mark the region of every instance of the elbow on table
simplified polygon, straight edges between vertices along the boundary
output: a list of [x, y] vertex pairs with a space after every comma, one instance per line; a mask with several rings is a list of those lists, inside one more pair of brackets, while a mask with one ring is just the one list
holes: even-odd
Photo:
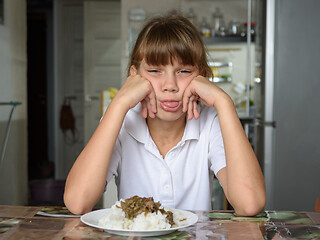
[[89, 212], [93, 209], [87, 206], [89, 205], [82, 199], [78, 197], [70, 196], [70, 194], [66, 193], [64, 193], [64, 203], [70, 212], [76, 215], [81, 215]]
[[236, 214], [240, 216], [245, 216], [249, 217], [254, 216], [260, 213], [263, 208], [247, 207], [246, 208], [238, 209], [240, 210], [235, 210]]
[[248, 216], [248, 217], [257, 215], [258, 214], [262, 211], [265, 206], [266, 202], [266, 198], [264, 197], [260, 198], [262, 199], [256, 199], [252, 201], [249, 201], [242, 206], [238, 206], [235, 210], [236, 214], [242, 216]]

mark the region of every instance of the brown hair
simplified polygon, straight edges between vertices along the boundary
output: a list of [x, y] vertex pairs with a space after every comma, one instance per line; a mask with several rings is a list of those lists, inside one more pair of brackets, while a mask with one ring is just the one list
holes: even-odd
[[208, 66], [205, 48], [201, 37], [198, 31], [189, 20], [181, 16], [169, 16], [165, 17], [157, 17], [150, 20], [145, 24], [138, 37], [134, 48], [132, 52], [128, 70], [130, 71], [130, 66], [134, 65], [138, 69], [143, 58], [149, 65], [166, 65], [174, 60], [179, 60], [182, 64], [196, 66], [199, 70], [200, 73], [206, 77], [212, 77], [212, 72], [210, 67]]

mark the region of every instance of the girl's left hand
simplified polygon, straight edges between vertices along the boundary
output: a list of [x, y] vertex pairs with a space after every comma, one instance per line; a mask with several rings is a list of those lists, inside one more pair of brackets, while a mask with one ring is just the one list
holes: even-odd
[[199, 114], [197, 106], [197, 102], [198, 100], [204, 104], [208, 106], [214, 106], [221, 95], [225, 95], [224, 91], [218, 87], [212, 82], [211, 82], [206, 78], [200, 75], [193, 79], [185, 90], [183, 96], [183, 111], [188, 113], [188, 119], [191, 120], [194, 116], [195, 120], [199, 118]]

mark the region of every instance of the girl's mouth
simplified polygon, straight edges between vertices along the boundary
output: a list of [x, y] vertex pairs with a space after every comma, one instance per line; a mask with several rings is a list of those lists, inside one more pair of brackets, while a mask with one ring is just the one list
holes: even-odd
[[160, 103], [160, 107], [164, 110], [168, 112], [176, 112], [181, 106], [182, 102], [181, 101], [177, 101], [167, 100], [165, 101], [161, 101]]

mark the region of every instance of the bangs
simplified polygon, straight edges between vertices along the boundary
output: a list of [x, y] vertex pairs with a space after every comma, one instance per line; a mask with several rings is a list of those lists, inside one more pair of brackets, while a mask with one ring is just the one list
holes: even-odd
[[193, 66], [198, 68], [202, 75], [209, 77], [212, 77], [212, 72], [207, 63], [206, 51], [200, 34], [193, 24], [185, 18], [180, 16], [171, 16], [167, 17], [157, 17], [150, 20], [146, 24], [141, 31], [138, 37], [132, 52], [128, 68], [128, 75], [130, 75], [130, 68], [133, 64], [138, 70], [143, 59], [147, 64], [156, 66], [163, 65], [173, 64], [174, 61], [178, 61], [180, 64]]
[[175, 60], [179, 61], [180, 64], [187, 65], [197, 66], [200, 61], [201, 56], [200, 55], [201, 51], [198, 46], [196, 46], [193, 40], [194, 36], [192, 36], [187, 32], [181, 32], [178, 28], [173, 26], [169, 27], [164, 25], [159, 26], [155, 27], [148, 32], [141, 46], [140, 51], [141, 60], [144, 59], [148, 65], [162, 65], [173, 64], [174, 59]]

